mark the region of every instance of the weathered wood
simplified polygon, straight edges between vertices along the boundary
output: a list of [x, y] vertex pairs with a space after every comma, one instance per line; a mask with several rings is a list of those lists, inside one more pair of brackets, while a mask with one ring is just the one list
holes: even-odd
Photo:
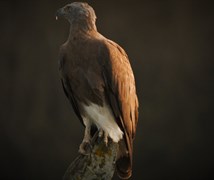
[[90, 153], [88, 155], [84, 155], [80, 154], [70, 165], [67, 170], [64, 176], [63, 180], [111, 180], [113, 176], [115, 170], [115, 166], [118, 149], [118, 144], [111, 141], [110, 140], [107, 146], [106, 146], [104, 142], [98, 138], [97, 139], [97, 134], [96, 134], [92, 141], [92, 145]]

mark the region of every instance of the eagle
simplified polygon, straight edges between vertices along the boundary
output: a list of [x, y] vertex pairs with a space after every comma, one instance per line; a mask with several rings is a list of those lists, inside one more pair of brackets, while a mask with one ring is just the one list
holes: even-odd
[[136, 88], [134, 75], [126, 52], [116, 43], [106, 38], [97, 31], [96, 23], [96, 17], [94, 9], [88, 4], [84, 2], [73, 2], [59, 9], [56, 13], [56, 18], [61, 17], [65, 18], [70, 24], [70, 32], [67, 41], [61, 45], [59, 53], [59, 72], [65, 94], [69, 100], [78, 118], [85, 127], [84, 137], [78, 151], [83, 154], [87, 154], [85, 147], [90, 145], [92, 137], [95, 131], [98, 131], [98, 136], [108, 145], [109, 139], [119, 144], [118, 155], [116, 163], [116, 169], [118, 176], [122, 179], [128, 179], [132, 174], [133, 141], [135, 137], [138, 118], [138, 99], [136, 93]]

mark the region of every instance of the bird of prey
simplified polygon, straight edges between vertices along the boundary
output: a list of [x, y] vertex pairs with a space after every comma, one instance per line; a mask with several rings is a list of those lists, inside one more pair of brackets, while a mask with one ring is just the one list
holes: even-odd
[[98, 131], [98, 136], [103, 138], [104, 142], [108, 145], [108, 138], [119, 144], [119, 149], [116, 166], [118, 176], [122, 179], [128, 179], [132, 173], [132, 163], [133, 141], [135, 136], [138, 117], [138, 99], [136, 93], [135, 81], [132, 69], [126, 52], [116, 43], [106, 38], [98, 32], [95, 24], [96, 16], [92, 7], [86, 3], [78, 2], [74, 2], [67, 5], [57, 11], [56, 17], [63, 17], [69, 21], [70, 25], [70, 32], [67, 41], [61, 46], [59, 56], [59, 68], [63, 89], [73, 108], [77, 116], [85, 127], [84, 138], [79, 148], [80, 153], [85, 153], [85, 146], [91, 143], [92, 129], [96, 128]]

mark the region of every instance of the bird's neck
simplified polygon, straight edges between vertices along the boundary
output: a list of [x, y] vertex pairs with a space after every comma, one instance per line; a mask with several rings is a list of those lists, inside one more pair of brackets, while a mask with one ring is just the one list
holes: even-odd
[[81, 22], [83, 23], [71, 23], [70, 27], [69, 40], [74, 40], [72, 39], [77, 38], [81, 36], [86, 36], [90, 35], [95, 32], [97, 32], [97, 29], [95, 24], [93, 23], [87, 23]]

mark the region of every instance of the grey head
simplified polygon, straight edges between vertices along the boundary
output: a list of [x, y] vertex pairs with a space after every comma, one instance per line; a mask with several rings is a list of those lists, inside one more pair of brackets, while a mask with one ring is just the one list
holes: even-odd
[[68, 20], [71, 25], [74, 26], [82, 26], [86, 28], [96, 28], [95, 21], [96, 23], [96, 16], [94, 10], [91, 6], [84, 2], [75, 2], [68, 4], [61, 8], [56, 12], [56, 19], [58, 19], [58, 17], [63, 17]]

